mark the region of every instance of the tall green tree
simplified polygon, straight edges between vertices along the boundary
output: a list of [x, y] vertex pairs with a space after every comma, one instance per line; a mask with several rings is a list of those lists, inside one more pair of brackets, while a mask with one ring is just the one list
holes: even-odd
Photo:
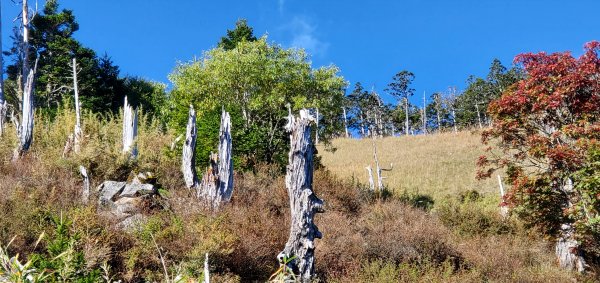
[[388, 86], [385, 90], [391, 95], [395, 97], [398, 101], [398, 106], [400, 103], [404, 103], [405, 122], [404, 129], [405, 134], [409, 135], [410, 126], [410, 122], [409, 113], [411, 112], [409, 108], [409, 98], [413, 95], [415, 90], [410, 86], [415, 79], [415, 75], [413, 73], [406, 70], [403, 70], [398, 73], [392, 78], [392, 82], [388, 84]]
[[342, 103], [346, 81], [338, 75], [339, 69], [334, 66], [313, 69], [304, 51], [293, 49], [285, 49], [267, 42], [266, 36], [256, 41], [240, 41], [232, 51], [217, 47], [209, 51], [197, 60], [178, 65], [170, 76], [173, 86], [170, 102], [172, 111], [169, 116], [171, 125], [182, 131], [185, 127], [189, 105], [192, 104], [197, 111], [199, 126], [198, 124], [197, 156], [207, 161], [208, 151], [216, 145], [220, 113], [222, 107], [229, 111], [232, 117], [232, 132], [234, 143], [234, 156], [238, 163], [248, 167], [261, 162], [285, 164], [287, 157], [288, 137], [284, 130], [288, 113], [287, 104], [295, 111], [301, 108], [314, 108], [319, 107], [324, 123], [320, 124], [322, 136], [322, 140], [343, 130]]
[[235, 48], [239, 42], [246, 41], [256, 41], [257, 39], [253, 33], [253, 28], [248, 25], [246, 19], [241, 19], [236, 22], [235, 28], [232, 30], [227, 30], [227, 36], [222, 37], [218, 45], [226, 50], [231, 50]]

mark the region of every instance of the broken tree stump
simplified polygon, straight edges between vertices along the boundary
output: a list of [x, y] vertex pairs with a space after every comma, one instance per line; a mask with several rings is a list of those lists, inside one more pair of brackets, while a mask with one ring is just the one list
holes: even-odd
[[231, 126], [230, 114], [223, 109], [221, 119], [218, 152], [215, 154], [211, 153], [210, 160], [210, 165], [204, 175], [198, 188], [198, 197], [203, 199], [207, 202], [211, 204], [213, 208], [217, 208], [221, 203], [230, 201], [233, 191], [233, 172], [232, 149]]
[[306, 109], [302, 109], [298, 119], [290, 115], [286, 128], [290, 133], [290, 142], [289, 163], [286, 170], [286, 186], [289, 194], [291, 218], [291, 227], [289, 237], [284, 249], [277, 258], [295, 258], [288, 263], [289, 266], [302, 282], [310, 282], [314, 274], [314, 258], [315, 240], [323, 237], [313, 220], [315, 214], [324, 212], [324, 202], [314, 194], [312, 186], [313, 182], [313, 154], [315, 149], [311, 137], [311, 125], [315, 121]]
[[123, 136], [122, 134], [123, 153], [129, 154], [131, 158], [137, 158], [137, 147], [134, 142], [137, 136], [137, 126], [138, 122], [137, 109], [134, 109], [128, 102], [126, 95], [124, 100], [123, 115]]
[[89, 200], [90, 190], [90, 182], [88, 174], [86, 169], [84, 166], [80, 165], [79, 169], [81, 174], [83, 178], [83, 184], [82, 197], [82, 201], [84, 204], [88, 204]]

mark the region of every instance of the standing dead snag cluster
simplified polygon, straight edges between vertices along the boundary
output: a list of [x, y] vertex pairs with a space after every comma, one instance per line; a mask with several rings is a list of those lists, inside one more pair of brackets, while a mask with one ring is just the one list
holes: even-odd
[[122, 151], [126, 154], [129, 154], [131, 158], [137, 158], [137, 147], [134, 143], [137, 136], [138, 119], [137, 112], [137, 107], [135, 110], [128, 102], [126, 95], [124, 100], [123, 115], [123, 132], [122, 141], [123, 147]]
[[196, 114], [194, 108], [190, 104], [185, 140], [183, 147], [182, 158], [182, 165], [181, 169], [184, 177], [184, 181], [188, 189], [196, 189], [198, 198], [204, 199], [208, 203], [215, 209], [223, 202], [228, 202], [231, 198], [233, 191], [233, 172], [232, 149], [231, 126], [231, 121], [229, 113], [223, 110], [222, 112], [220, 130], [218, 152], [217, 154], [211, 153], [210, 160], [210, 165], [199, 183], [195, 167], [195, 150], [197, 134], [196, 123]]
[[292, 115], [288, 116], [289, 121], [286, 128], [290, 133], [290, 142], [289, 163], [286, 170], [286, 186], [289, 194], [291, 217], [291, 228], [289, 238], [284, 249], [278, 256], [280, 263], [284, 264], [283, 260], [295, 258], [287, 264], [299, 277], [302, 282], [310, 282], [314, 272], [314, 258], [315, 240], [323, 237], [314, 222], [314, 214], [324, 212], [323, 201], [314, 194], [312, 186], [313, 180], [313, 161], [314, 145], [311, 138], [311, 124], [314, 120], [307, 110], [302, 109], [298, 120]]
[[229, 113], [222, 110], [219, 139], [218, 154], [211, 153], [210, 160], [210, 165], [202, 178], [198, 192], [198, 196], [211, 203], [214, 208], [218, 207], [223, 202], [228, 202], [231, 198], [233, 191], [233, 172], [232, 149], [231, 126], [231, 121]]

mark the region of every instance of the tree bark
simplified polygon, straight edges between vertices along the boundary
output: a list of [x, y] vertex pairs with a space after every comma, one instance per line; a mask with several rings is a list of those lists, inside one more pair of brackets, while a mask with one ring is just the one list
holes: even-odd
[[[586, 262], [579, 244], [575, 237], [575, 229], [571, 223], [563, 223], [560, 228], [555, 248], [555, 253], [558, 259], [560, 267], [570, 270], [575, 270], [580, 273], [584, 272], [587, 266]], [[572, 204], [570, 200], [573, 196], [574, 190], [572, 179], [568, 178], [563, 182], [565, 183], [559, 185], [562, 192], [566, 195], [568, 200], [565, 209], [569, 209], [572, 208]]]
[[137, 158], [137, 147], [134, 142], [137, 136], [138, 118], [137, 113], [137, 109], [134, 109], [128, 102], [126, 95], [124, 100], [123, 117], [123, 133], [122, 140], [123, 148], [122, 153], [129, 154], [131, 158]]
[[182, 159], [182, 165], [181, 169], [183, 174], [185, 184], [188, 189], [196, 188], [198, 185], [198, 179], [195, 167], [195, 151], [197, 134], [196, 121], [196, 114], [194, 109], [192, 105], [190, 105], [188, 120], [186, 128], [185, 141], [183, 146]]
[[301, 109], [298, 119], [290, 115], [286, 128], [290, 133], [290, 142], [289, 163], [286, 170], [286, 186], [289, 194], [291, 218], [291, 226], [289, 238], [283, 251], [279, 254], [278, 258], [295, 258], [289, 263], [289, 267], [297, 274], [301, 282], [310, 282], [314, 274], [314, 258], [315, 240], [323, 237], [314, 222], [314, 214], [324, 212], [323, 201], [316, 197], [312, 189], [313, 177], [313, 159], [314, 147], [311, 137], [311, 123], [315, 122], [307, 110]]

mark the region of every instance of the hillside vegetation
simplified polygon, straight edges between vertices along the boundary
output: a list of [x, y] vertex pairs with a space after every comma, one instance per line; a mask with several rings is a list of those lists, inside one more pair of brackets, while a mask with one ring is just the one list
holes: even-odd
[[[33, 269], [44, 271], [54, 281], [104, 282], [121, 279], [127, 282], [172, 282], [177, 275], [191, 282], [200, 282], [205, 253], [209, 253], [212, 282], [265, 282], [278, 267], [275, 257], [285, 244], [289, 229], [289, 204], [282, 174], [276, 166], [257, 166], [253, 172], [236, 171], [233, 200], [218, 213], [202, 208], [197, 198], [184, 187], [177, 150], [170, 150], [170, 142], [175, 138], [171, 133], [162, 131], [150, 120], [142, 119], [138, 141], [140, 155], [137, 161], [131, 162], [121, 157], [119, 145], [121, 116], [101, 117], [90, 114], [84, 115], [86, 137], [79, 156], [61, 157], [64, 138], [75, 116], [71, 111], [60, 111], [53, 123], [38, 115], [40, 124], [34, 138], [36, 142], [27, 156], [16, 162], [10, 162], [14, 140], [8, 137], [0, 143], [1, 164], [0, 197], [0, 242], [4, 251], [11, 256], [18, 254], [21, 261], [31, 260]], [[316, 194], [326, 201], [326, 213], [317, 217], [316, 222], [325, 237], [316, 241], [316, 270], [319, 280], [330, 282], [564, 282], [576, 276], [557, 268], [550, 245], [513, 219], [502, 221], [493, 202], [472, 192], [460, 194], [459, 190], [443, 192], [449, 197], [430, 206], [422, 206], [419, 195], [396, 191], [384, 197], [378, 197], [344, 177], [336, 177], [325, 168], [315, 171], [314, 187]], [[77, 171], [77, 164], [88, 166], [94, 187], [106, 179], [126, 180], [131, 172], [152, 171], [161, 187], [159, 194], [168, 209], [148, 211], [145, 224], [129, 231], [120, 230], [113, 219], [97, 214], [97, 196], [94, 190], [90, 204], [80, 203], [82, 181]], [[437, 137], [418, 137], [383, 139], [382, 143], [406, 140], [413, 143]], [[423, 150], [424, 155], [450, 156], [442, 147], [428, 147], [435, 155]], [[336, 141], [339, 153], [346, 151], [341, 142], [370, 145], [364, 141]], [[455, 163], [460, 168], [471, 170], [473, 166], [469, 158]], [[468, 133], [460, 133], [463, 139], [474, 146], [476, 137]], [[425, 184], [420, 193], [433, 192]], [[416, 187], [407, 180], [407, 188]]]

